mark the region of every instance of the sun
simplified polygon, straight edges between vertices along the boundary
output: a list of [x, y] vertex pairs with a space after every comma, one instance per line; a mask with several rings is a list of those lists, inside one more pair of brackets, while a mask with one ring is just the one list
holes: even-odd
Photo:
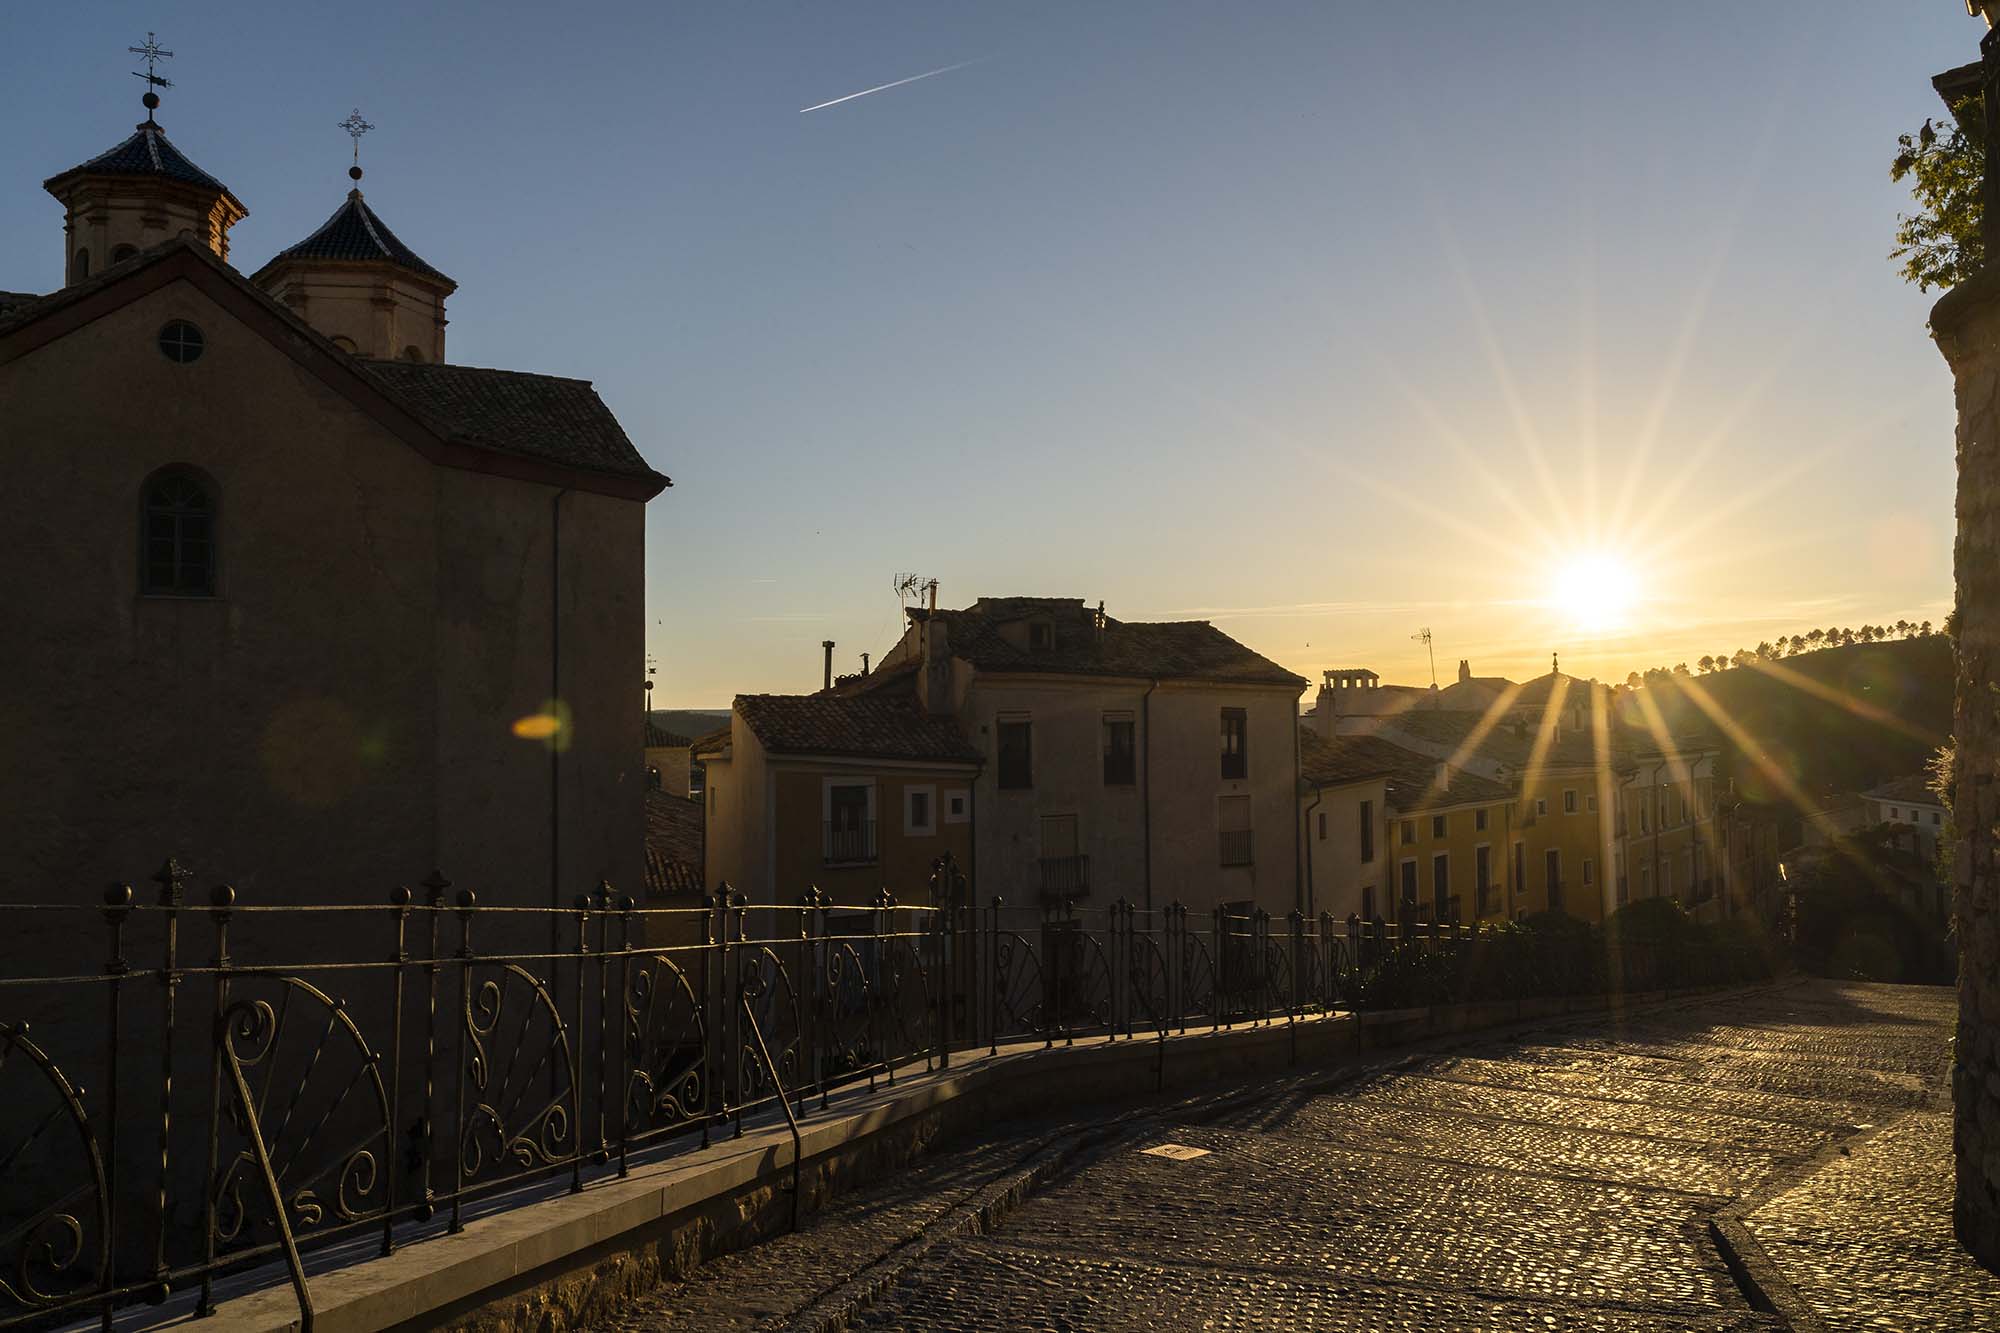
[[1629, 563], [1615, 555], [1600, 551], [1577, 552], [1560, 565], [1546, 601], [1552, 611], [1568, 620], [1576, 630], [1604, 634], [1627, 626], [1638, 599], [1638, 581]]

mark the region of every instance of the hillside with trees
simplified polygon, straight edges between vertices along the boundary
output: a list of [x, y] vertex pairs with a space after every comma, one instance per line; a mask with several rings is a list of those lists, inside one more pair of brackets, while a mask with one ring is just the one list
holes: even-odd
[[[1921, 771], [1936, 748], [1950, 737], [1953, 700], [1952, 641], [1943, 633], [1881, 638], [1870, 637], [1840, 638], [1838, 647], [1807, 648], [1792, 655], [1744, 650], [1698, 676], [1684, 667], [1649, 672], [1618, 693], [1624, 719], [1643, 729], [1649, 700], [1675, 734], [1696, 733], [1715, 738], [1729, 756], [1739, 790], [1751, 800], [1789, 805], [1760, 760], [1772, 765], [1813, 798], [1864, 790], [1892, 778]], [[1703, 697], [1734, 726], [1719, 724], [1696, 700]], [[1815, 642], [1803, 635], [1786, 643]]]

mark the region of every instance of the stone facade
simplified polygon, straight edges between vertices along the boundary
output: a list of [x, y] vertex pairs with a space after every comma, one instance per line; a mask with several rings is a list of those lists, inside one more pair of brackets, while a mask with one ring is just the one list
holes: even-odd
[[2000, 1268], [2000, 867], [1995, 864], [1995, 827], [2000, 821], [2000, 787], [1994, 783], [2000, 740], [1993, 685], [2000, 658], [2000, 272], [1989, 267], [1942, 298], [1932, 312], [1932, 331], [1954, 375], [1957, 406], [1958, 530], [1955, 549], [1957, 678], [1954, 729], [1959, 761], [1954, 810], [1958, 841], [1955, 852], [1955, 931], [1959, 946], [1959, 1012], [1952, 1077], [1957, 1168], [1954, 1222], [1958, 1239], [1986, 1265]]

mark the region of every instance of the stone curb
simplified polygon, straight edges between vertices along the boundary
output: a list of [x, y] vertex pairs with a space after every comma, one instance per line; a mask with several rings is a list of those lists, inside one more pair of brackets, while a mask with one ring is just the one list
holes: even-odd
[[1724, 1212], [1710, 1217], [1707, 1229], [1726, 1267], [1749, 1303], [1760, 1312], [1775, 1314], [1794, 1333], [1827, 1333], [1818, 1315], [1781, 1274], [1750, 1231], [1735, 1214]]

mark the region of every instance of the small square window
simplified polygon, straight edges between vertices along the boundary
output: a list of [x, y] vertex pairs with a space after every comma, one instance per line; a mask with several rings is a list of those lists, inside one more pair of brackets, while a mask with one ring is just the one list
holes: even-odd
[[1431, 837], [1436, 838], [1443, 838], [1447, 836], [1447, 815], [1437, 814], [1431, 817]]
[[1546, 816], [1548, 813], [1548, 804], [1546, 799], [1538, 798], [1535, 803], [1535, 811], [1538, 816]]
[[1487, 831], [1489, 822], [1489, 811], [1485, 808], [1480, 808], [1474, 811], [1475, 825], [1475, 831]]
[[1578, 810], [1578, 793], [1572, 789], [1565, 789], [1563, 793], [1563, 808], [1565, 814], [1575, 814]]
[[943, 795], [944, 822], [948, 824], [966, 823], [970, 819], [970, 792], [964, 788], [952, 788], [946, 790]]
[[904, 832], [906, 836], [930, 836], [936, 833], [937, 788], [927, 785], [909, 787], [905, 789], [905, 821]]
[[1413, 845], [1417, 840], [1417, 828], [1415, 820], [1405, 819], [1400, 822], [1400, 838], [1402, 845]]

